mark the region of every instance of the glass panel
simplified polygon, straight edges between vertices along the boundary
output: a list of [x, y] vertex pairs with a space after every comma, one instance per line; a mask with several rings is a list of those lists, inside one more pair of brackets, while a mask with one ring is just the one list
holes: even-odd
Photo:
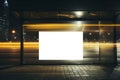
[[[50, 31], [52, 32], [56, 31], [59, 32], [63, 31], [63, 32], [67, 31], [69, 32], [74, 31], [72, 32], [76, 31], [74, 32], [81, 31], [82, 29], [81, 25], [80, 27], [81, 23], [82, 22], [76, 21], [77, 22], [72, 21], [74, 22], [69, 23], [71, 22], [67, 23], [68, 22], [64, 23], [66, 22], [62, 23], [61, 22], [59, 23], [42, 23], [34, 25], [31, 25], [31, 23], [28, 27], [28, 25], [24, 25], [24, 63], [30, 64], [33, 63], [37, 63], [35, 64], [40, 63], [42, 63], [42, 61], [38, 59], [39, 55], [38, 57], [39, 53], [39, 48], [38, 46], [40, 45], [39, 41], [38, 43], [38, 37], [39, 37], [38, 33], [41, 32], [46, 31], [46, 32]], [[66, 55], [70, 55], [67, 53], [66, 53]], [[62, 40], [65, 41], [65, 39]], [[48, 56], [47, 54], [46, 57]], [[41, 46], [42, 44], [41, 42], [41, 44]], [[62, 52], [61, 54], [63, 54]], [[54, 56], [53, 54], [52, 56]], [[67, 56], [66, 57], [67, 60]]]
[[[98, 22], [79, 21], [75, 21], [71, 22], [63, 22], [65, 23], [60, 22], [54, 23], [47, 23], [31, 24], [25, 24], [24, 27], [24, 63], [29, 64], [34, 63], [36, 64], [44, 62], [44, 61], [38, 59], [39, 55], [39, 47], [38, 47], [40, 44], [38, 40], [39, 38], [39, 34], [37, 33], [45, 31], [47, 32], [51, 31], [52, 32], [56, 31], [61, 32], [61, 31], [65, 32], [66, 31], [70, 32], [74, 31], [76, 32], [78, 31], [83, 32], [83, 51], [84, 49], [83, 54], [83, 60], [79, 60], [79, 61], [75, 63], [98, 63], [99, 57], [99, 30], [98, 26], [91, 26], [91, 28], [88, 24], [88, 27], [85, 27], [81, 25], [83, 24], [92, 23], [96, 23]], [[73, 59], [72, 59], [67, 62], [71, 62], [70, 61], [72, 62]], [[66, 62], [64, 61], [62, 62], [64, 63], [68, 63]], [[66, 53], [66, 55], [68, 55], [70, 54]], [[57, 61], [55, 62], [59, 63], [59, 61]], [[46, 56], [48, 56], [47, 54]], [[68, 56], [64, 56], [66, 57]]]
[[[87, 63], [98, 63], [99, 61], [99, 56], [100, 58], [99, 53], [100, 55], [99, 50], [99, 27], [97, 26], [86, 26], [84, 29], [84, 62]], [[89, 24], [97, 24], [98, 26], [98, 22], [96, 21], [92, 22], [94, 21], [89, 21]]]
[[109, 26], [105, 27], [107, 26], [103, 26], [101, 27], [100, 28], [100, 57], [101, 55], [100, 62], [102, 63], [109, 64], [110, 63], [114, 63], [114, 57], [115, 53], [114, 46], [114, 27], [113, 26]]
[[34, 62], [38, 61], [38, 50], [39, 46], [38, 48], [39, 45], [38, 40], [39, 34], [38, 36], [38, 31], [36, 31], [32, 30], [34, 31], [24, 30], [24, 34], [23, 32], [24, 36], [24, 54], [23, 59], [24, 63], [23, 61], [24, 64], [28, 63], [32, 64], [30, 63], [36, 63]]
[[[23, 25], [24, 31], [23, 36], [24, 34], [24, 63], [29, 64], [35, 63], [36, 64], [44, 62], [45, 63], [49, 63], [46, 61], [47, 62], [38, 59], [39, 55], [39, 34], [37, 34], [41, 31], [79, 31], [83, 32], [83, 60], [81, 60], [77, 62], [74, 62], [79, 64], [82, 63], [113, 63], [114, 61], [114, 28], [113, 20], [115, 15], [114, 12], [108, 13], [110, 12], [94, 11], [72, 11], [70, 12], [32, 12], [23, 12], [23, 16], [26, 21], [25, 21]], [[52, 62], [58, 63], [58, 61], [54, 61]], [[73, 62], [71, 61], [63, 61], [66, 62]], [[49, 13], [49, 15], [47, 14]], [[67, 55], [69, 55], [68, 53]]]

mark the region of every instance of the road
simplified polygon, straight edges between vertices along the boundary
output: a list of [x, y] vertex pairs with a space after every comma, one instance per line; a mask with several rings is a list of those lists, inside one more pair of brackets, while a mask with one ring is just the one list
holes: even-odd
[[[107, 61], [108, 60], [109, 62], [109, 57], [113, 58], [111, 57], [113, 57], [114, 50], [113, 52], [113, 47], [114, 47], [113, 43], [84, 43], [84, 59], [81, 61], [64, 61], [64, 63], [68, 63], [70, 62], [71, 64], [71, 62], [76, 64], [83, 63], [98, 63], [99, 61], [99, 52], [101, 52], [101, 56], [103, 57], [102, 59], [103, 61]], [[18, 42], [0, 42], [0, 64], [19, 64], [20, 58], [20, 43]], [[39, 45], [38, 42], [24, 42], [24, 63], [27, 64], [39, 64], [45, 62], [43, 63], [47, 63], [47, 61], [39, 61], [38, 58], [38, 54], [39, 50], [38, 49]], [[118, 59], [119, 61], [120, 53], [120, 43], [118, 43], [117, 46]], [[51, 61], [51, 63], [63, 63], [62, 61]], [[110, 53], [111, 55], [111, 56], [109, 55]]]

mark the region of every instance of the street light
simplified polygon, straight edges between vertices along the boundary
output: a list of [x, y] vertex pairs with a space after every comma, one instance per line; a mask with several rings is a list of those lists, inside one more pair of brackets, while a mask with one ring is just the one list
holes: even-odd
[[82, 11], [75, 11], [74, 14], [79, 18], [84, 15], [84, 12]]
[[12, 33], [15, 34], [17, 32], [14, 30], [12, 30]]

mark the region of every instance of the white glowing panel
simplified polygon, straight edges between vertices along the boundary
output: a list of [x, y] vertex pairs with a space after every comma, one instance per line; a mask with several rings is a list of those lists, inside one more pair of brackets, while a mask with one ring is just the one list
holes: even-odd
[[40, 30], [39, 35], [39, 60], [83, 60], [83, 32], [77, 32], [79, 31], [74, 32], [70, 31], [52, 31], [54, 32], [50, 31], [43, 31], [41, 32]]

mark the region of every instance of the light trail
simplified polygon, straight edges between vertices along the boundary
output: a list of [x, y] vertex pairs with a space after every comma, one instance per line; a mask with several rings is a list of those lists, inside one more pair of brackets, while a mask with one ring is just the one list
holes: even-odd
[[[39, 24], [25, 24], [22, 26], [26, 29], [44, 29], [48, 30], [53, 29], [70, 29], [74, 28], [78, 26], [78, 24], [74, 23], [43, 23]], [[85, 24], [83, 23], [79, 25], [82, 27], [99, 27], [97, 26], [104, 27], [120, 27], [120, 24]]]
[[[20, 42], [0, 42], [0, 49], [11, 48], [20, 48]], [[24, 42], [24, 48], [34, 48], [32, 49], [37, 48], [38, 48], [38, 42]]]
[[[115, 43], [117, 44], [113, 43], [103, 43], [89, 42], [84, 42], [83, 44], [84, 48], [95, 47], [99, 46], [106, 47], [114, 47], [116, 45], [118, 47], [120, 47], [120, 43]], [[0, 42], [0, 49], [7, 48], [20, 48], [20, 42]], [[25, 50], [27, 48], [33, 48], [33, 49], [37, 48], [37, 50], [39, 46], [39, 42], [24, 42], [24, 46]]]

